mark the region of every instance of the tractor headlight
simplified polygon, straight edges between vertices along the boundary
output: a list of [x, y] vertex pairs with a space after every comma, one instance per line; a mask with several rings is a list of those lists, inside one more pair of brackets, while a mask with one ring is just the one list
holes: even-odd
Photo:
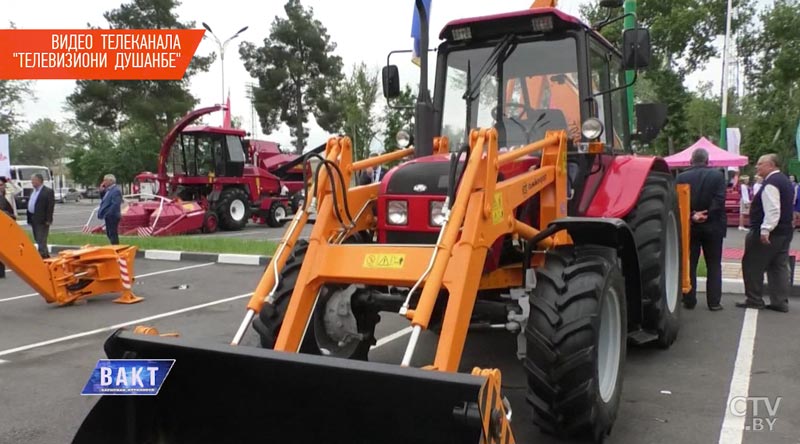
[[583, 136], [588, 139], [592, 140], [596, 139], [602, 135], [604, 129], [602, 123], [599, 119], [592, 117], [583, 122], [581, 129]]
[[444, 202], [440, 201], [433, 201], [429, 203], [430, 210], [429, 215], [429, 224], [432, 226], [441, 226], [444, 224], [445, 216], [443, 210], [443, 206]]
[[393, 225], [406, 225], [408, 220], [408, 203], [405, 201], [393, 201], [388, 201], [387, 216], [387, 220], [388, 224]]

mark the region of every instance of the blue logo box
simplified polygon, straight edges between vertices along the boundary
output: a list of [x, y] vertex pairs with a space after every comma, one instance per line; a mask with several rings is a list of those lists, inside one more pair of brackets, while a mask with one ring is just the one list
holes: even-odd
[[90, 377], [81, 394], [86, 395], [129, 395], [150, 396], [157, 395], [175, 361], [174, 359], [143, 360], [127, 359], [101, 359], [97, 363]]

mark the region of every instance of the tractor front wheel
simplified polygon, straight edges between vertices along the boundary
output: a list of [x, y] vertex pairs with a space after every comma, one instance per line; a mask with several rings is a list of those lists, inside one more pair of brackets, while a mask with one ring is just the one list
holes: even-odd
[[250, 217], [250, 209], [249, 200], [246, 192], [240, 188], [227, 188], [221, 192], [216, 208], [218, 214], [221, 227], [226, 230], [235, 231], [244, 229]]
[[537, 284], [530, 302], [530, 315], [525, 332], [527, 348], [524, 364], [529, 385], [527, 400], [533, 406], [535, 423], [545, 432], [558, 436], [599, 441], [610, 432], [617, 415], [622, 389], [622, 370], [626, 352], [627, 320], [625, 285], [613, 248], [584, 247], [560, 247], [548, 253], [544, 266], [536, 270]]
[[[357, 290], [356, 286], [337, 285], [323, 286], [299, 351], [303, 353], [331, 356], [348, 359], [367, 360], [370, 347], [375, 343], [374, 330], [380, 318], [377, 312], [352, 305], [352, 297]], [[265, 303], [253, 323], [253, 327], [260, 336], [261, 347], [270, 349], [274, 347], [302, 266], [308, 247], [307, 240], [298, 240], [281, 273], [273, 304]]]

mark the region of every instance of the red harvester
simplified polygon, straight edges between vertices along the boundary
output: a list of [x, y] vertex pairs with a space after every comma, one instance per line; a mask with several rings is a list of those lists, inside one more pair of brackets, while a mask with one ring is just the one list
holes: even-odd
[[[211, 233], [219, 230], [242, 230], [250, 219], [274, 227], [281, 227], [304, 198], [304, 160], [310, 155], [319, 152], [319, 148], [301, 156], [282, 153], [275, 142], [246, 139], [246, 132], [238, 128], [201, 125], [189, 126], [202, 116], [220, 110], [230, 111], [223, 104], [192, 111], [178, 121], [162, 142], [157, 173], [143, 172], [135, 177], [132, 193], [123, 205], [119, 231], [121, 235], [155, 236], [185, 234], [196, 232]], [[104, 232], [102, 225], [86, 231]]]

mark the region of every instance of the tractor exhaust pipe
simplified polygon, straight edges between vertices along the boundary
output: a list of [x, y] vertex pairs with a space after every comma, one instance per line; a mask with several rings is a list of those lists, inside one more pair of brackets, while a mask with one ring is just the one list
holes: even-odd
[[420, 59], [420, 74], [419, 89], [415, 112], [415, 135], [414, 139], [415, 153], [415, 157], [421, 157], [428, 156], [433, 154], [433, 134], [434, 112], [433, 106], [428, 87], [428, 56], [429, 34], [429, 22], [428, 11], [424, 4], [431, 1], [417, 0], [415, 2], [417, 13], [419, 17], [420, 33], [419, 53]]

